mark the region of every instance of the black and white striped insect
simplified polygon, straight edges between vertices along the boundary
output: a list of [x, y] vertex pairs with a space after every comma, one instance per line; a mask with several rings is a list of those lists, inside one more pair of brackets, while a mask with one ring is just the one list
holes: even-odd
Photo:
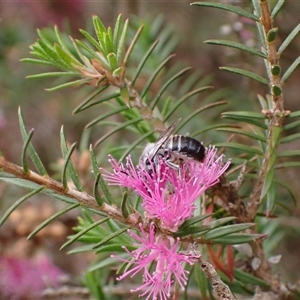
[[167, 165], [173, 168], [178, 170], [181, 163], [187, 160], [194, 160], [202, 163], [205, 157], [206, 150], [202, 143], [194, 138], [188, 136], [178, 135], [172, 135], [178, 125], [181, 119], [179, 119], [164, 131], [155, 143], [149, 143], [145, 148], [140, 158], [140, 164], [145, 167], [148, 172], [151, 173], [154, 167], [158, 165], [160, 159], [164, 159]]

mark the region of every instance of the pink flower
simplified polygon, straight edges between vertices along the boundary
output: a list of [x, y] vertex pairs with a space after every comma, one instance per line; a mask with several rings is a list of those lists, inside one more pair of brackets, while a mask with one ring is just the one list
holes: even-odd
[[128, 276], [133, 277], [140, 272], [143, 272], [143, 284], [130, 292], [141, 292], [139, 297], [147, 296], [146, 300], [152, 299], [154, 300], [158, 299], [165, 300], [170, 299], [171, 293], [171, 288], [175, 280], [183, 291], [187, 281], [189, 272], [183, 268], [183, 264], [187, 263], [191, 265], [197, 261], [197, 257], [180, 253], [178, 253], [179, 244], [179, 240], [164, 234], [156, 234], [155, 230], [155, 226], [152, 222], [149, 229], [149, 233], [145, 232], [140, 224], [141, 236], [140, 236], [128, 230], [129, 235], [137, 241], [137, 249], [131, 252], [130, 252], [125, 248], [126, 251], [132, 258], [127, 260], [116, 256], [111, 256], [135, 266], [118, 278], [119, 281]]
[[195, 208], [194, 201], [210, 187], [218, 183], [220, 176], [225, 172], [229, 165], [230, 161], [223, 163], [223, 156], [216, 157], [217, 150], [213, 147], [209, 147], [207, 151], [205, 159], [203, 163], [192, 160], [187, 160], [179, 166], [179, 170], [167, 166], [164, 160], [160, 161], [159, 166], [152, 166], [153, 172], [149, 172], [144, 166], [135, 167], [132, 162], [130, 157], [127, 157], [127, 161], [126, 165], [120, 164], [111, 156], [109, 160], [113, 168], [114, 174], [106, 171], [103, 177], [112, 185], [120, 185], [136, 191], [143, 199], [142, 205], [150, 219], [158, 219], [160, 222], [160, 228], [167, 231], [176, 232], [185, 220], [193, 215]]

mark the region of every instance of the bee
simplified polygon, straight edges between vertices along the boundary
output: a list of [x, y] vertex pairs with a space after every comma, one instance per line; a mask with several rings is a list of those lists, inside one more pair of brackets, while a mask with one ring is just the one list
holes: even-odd
[[194, 138], [188, 136], [178, 135], [172, 135], [178, 125], [181, 119], [179, 119], [164, 131], [155, 143], [149, 143], [145, 148], [140, 158], [140, 162], [147, 170], [150, 174], [153, 170], [153, 166], [156, 167], [161, 159], [164, 159], [167, 165], [175, 169], [179, 170], [180, 163], [186, 160], [194, 160], [202, 163], [205, 157], [206, 150], [202, 143]]

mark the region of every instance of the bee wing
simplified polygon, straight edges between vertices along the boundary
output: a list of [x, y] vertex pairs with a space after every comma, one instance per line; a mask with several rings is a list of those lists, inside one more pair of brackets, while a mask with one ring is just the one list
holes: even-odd
[[163, 132], [154, 145], [152, 151], [151, 159], [154, 157], [165, 142], [172, 134], [175, 130], [179, 123], [180, 123], [181, 119], [179, 119], [176, 121]]

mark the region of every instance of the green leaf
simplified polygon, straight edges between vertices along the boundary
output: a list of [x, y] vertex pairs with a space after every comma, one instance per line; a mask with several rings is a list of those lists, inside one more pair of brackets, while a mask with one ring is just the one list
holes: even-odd
[[103, 43], [102, 38], [103, 38], [103, 34], [106, 33], [106, 29], [102, 22], [98, 16], [94, 15], [93, 18], [93, 23], [94, 27], [99, 43], [101, 44]]
[[243, 151], [250, 154], [256, 154], [262, 156], [264, 154], [262, 150], [258, 149], [255, 147], [248, 146], [238, 143], [229, 142], [226, 142], [222, 143], [218, 143], [214, 145], [218, 148], [220, 148], [222, 147], [236, 149], [242, 151]]
[[264, 123], [263, 123], [254, 117], [250, 114], [249, 117], [247, 115], [243, 115], [243, 111], [240, 115], [239, 112], [226, 112], [221, 114], [222, 118], [225, 118], [230, 119], [236, 121], [248, 123], [248, 124], [252, 124], [263, 129], [267, 129], [267, 125]]
[[74, 66], [72, 65], [81, 66], [81, 67], [83, 66], [79, 61], [63, 50], [61, 46], [57, 44], [55, 44], [54, 47], [56, 51], [56, 52], [59, 56], [64, 62], [67, 66], [68, 64], [68, 69], [73, 70], [74, 70]]
[[233, 73], [241, 75], [255, 80], [263, 84], [268, 85], [269, 85], [269, 81], [267, 79], [252, 72], [244, 70], [239, 68], [225, 67], [220, 67], [221, 70], [224, 70]]
[[300, 55], [292, 64], [284, 74], [282, 77], [282, 82], [286, 82], [287, 80], [298, 66], [300, 63]]
[[237, 224], [229, 225], [214, 229], [205, 234], [203, 237], [206, 240], [213, 240], [227, 235], [245, 230], [250, 228], [256, 226], [256, 223], [244, 223], [242, 224]]
[[300, 23], [299, 23], [288, 36], [281, 45], [278, 50], [279, 55], [280, 54], [283, 53], [283, 52], [295, 37], [298, 34], [300, 30]]
[[123, 62], [125, 66], [133, 49], [143, 29], [143, 26], [144, 25], [140, 26], [134, 37], [131, 42], [125, 54], [124, 58]]
[[123, 60], [123, 58], [125, 51], [125, 43], [126, 35], [128, 27], [128, 20], [127, 18], [124, 24], [123, 29], [118, 42], [117, 53], [117, 61], [119, 66], [120, 66]]
[[99, 170], [98, 169], [97, 180], [97, 186], [98, 184], [103, 192], [105, 198], [109, 204], [113, 204], [115, 203], [114, 199], [110, 193], [106, 183], [103, 179]]
[[195, 3], [191, 3], [191, 5], [201, 6], [217, 8], [232, 12], [258, 22], [259, 22], [259, 18], [255, 15], [248, 12], [236, 6], [234, 6], [219, 2], [193, 2]]
[[285, 0], [278, 0], [271, 14], [271, 19], [274, 19], [276, 17], [282, 6], [285, 2]]
[[282, 127], [283, 130], [287, 130], [292, 129], [299, 127], [300, 127], [300, 120], [296, 121], [295, 121], [287, 124]]
[[[191, 97], [195, 95], [205, 91], [212, 88], [211, 86], [204, 86], [206, 87], [201, 87], [194, 90], [186, 94], [176, 101], [175, 105], [170, 109], [169, 109], [168, 113], [164, 116], [164, 120], [168, 120], [168, 119], [177, 109], [181, 104]], [[216, 106], [218, 105], [216, 104], [221, 102], [216, 102], [212, 104], [209, 104], [209, 107]], [[207, 109], [202, 107], [203, 108], [200, 110]], [[223, 102], [223, 104], [227, 103], [228, 102]], [[200, 112], [199, 110], [198, 112]]]
[[245, 121], [249, 120], [250, 119], [266, 119], [265, 115], [261, 113], [254, 112], [248, 111], [230, 111], [222, 113], [222, 116], [235, 117], [239, 117], [241, 121], [242, 120], [245, 119]]
[[206, 40], [205, 43], [208, 44], [219, 45], [226, 46], [238, 49], [255, 55], [266, 59], [267, 57], [268, 56], [264, 53], [254, 48], [247, 46], [244, 44], [231, 41], [223, 40]]
[[[93, 45], [96, 49], [102, 53], [103, 53], [104, 50], [102, 46], [87, 32], [85, 30], [79, 29], [80, 33]], [[84, 46], [84, 48], [88, 47], [81, 42], [79, 44], [80, 46]], [[76, 43], [78, 42], [77, 40]]]
[[16, 210], [16, 208], [29, 198], [36, 194], [37, 194], [42, 191], [45, 187], [43, 186], [39, 186], [38, 188], [27, 194], [15, 202], [4, 214], [0, 220], [0, 225], [1, 227], [6, 220], [11, 214], [12, 212]]
[[34, 129], [31, 129], [24, 143], [22, 151], [22, 159], [21, 157], [22, 163], [23, 171], [26, 175], [27, 174], [29, 173], [29, 169], [27, 160], [26, 156], [27, 150], [28, 148], [33, 135]]
[[101, 114], [100, 117], [97, 118], [88, 123], [85, 127], [85, 129], [87, 129], [91, 127], [105, 119], [113, 115], [116, 115], [120, 113], [121, 112], [125, 111], [129, 109], [127, 106], [122, 106], [115, 109], [111, 110], [110, 110], [106, 113], [105, 114]]
[[98, 192], [98, 187], [101, 174], [102, 173], [98, 172], [94, 185], [93, 190], [93, 194], [96, 201], [99, 206], [99, 207], [103, 207], [104, 201], [104, 200], [100, 195]]
[[143, 117], [140, 117], [123, 123], [117, 126], [112, 130], [107, 133], [103, 136], [95, 143], [95, 147], [102, 143], [105, 140], [116, 132], [117, 132], [122, 129], [126, 128], [126, 127], [139, 122], [143, 120]]
[[141, 60], [135, 72], [132, 77], [132, 85], [134, 85], [145, 64], [148, 59], [150, 56], [152, 52], [153, 52], [159, 41], [157, 39], [150, 47], [148, 51], [145, 54]]
[[74, 209], [75, 208], [79, 207], [81, 205], [78, 203], [71, 205], [60, 211], [56, 213], [49, 218], [43, 222], [37, 227], [28, 235], [27, 240], [28, 240], [34, 237], [38, 232], [44, 228], [50, 223], [57, 218], [69, 211]]
[[205, 214], [203, 215], [202, 215], [194, 217], [188, 219], [180, 226], [179, 230], [185, 229], [186, 228], [192, 225], [196, 225], [194, 224], [199, 223], [201, 222], [207, 218], [213, 215], [211, 214]]
[[99, 220], [86, 227], [80, 231], [76, 234], [71, 237], [70, 238], [65, 244], [63, 244], [59, 250], [63, 250], [64, 249], [76, 241], [82, 236], [86, 233], [91, 230], [97, 226], [106, 222], [109, 220], [109, 217], [105, 217], [107, 218], [101, 219]]
[[[27, 148], [27, 152], [31, 159], [35, 167], [39, 173], [43, 176], [44, 176], [48, 175], [46, 170], [39, 157], [32, 145], [33, 144], [29, 143]], [[28, 135], [25, 126], [22, 114], [21, 108], [19, 106], [18, 113], [19, 121], [21, 134], [24, 141], [28, 138]]]
[[90, 96], [79, 105], [73, 112], [74, 113], [82, 112], [83, 111], [91, 107], [107, 101], [115, 98], [120, 96], [120, 93], [118, 92], [105, 96], [104, 97], [100, 99], [90, 103], [91, 100], [100, 93], [102, 92], [109, 87], [108, 85], [102, 88], [94, 94], [93, 94]]
[[300, 154], [300, 150], [286, 150], [288, 151], [283, 151], [278, 153], [277, 156], [278, 157], [286, 157], [299, 156]]
[[84, 190], [83, 186], [81, 183], [77, 173], [71, 160], [70, 159], [71, 155], [75, 148], [76, 144], [75, 142], [70, 148], [70, 150], [68, 150], [68, 148], [66, 140], [63, 126], [62, 126], [60, 134], [60, 138], [62, 155], [65, 161], [64, 169], [62, 173], [62, 180], [64, 188], [65, 190], [67, 187], [67, 179], [65, 171], [66, 172], [67, 171], [77, 190], [82, 191]]
[[54, 91], [65, 88], [71, 86], [78, 86], [88, 82], [90, 80], [89, 78], [86, 78], [82, 79], [76, 80], [69, 82], [50, 88], [45, 89], [48, 91]]
[[92, 172], [94, 175], [96, 179], [98, 176], [99, 169], [99, 165], [98, 165], [96, 157], [94, 153], [92, 143], [89, 148], [90, 158], [91, 163], [92, 167]]
[[109, 62], [110, 70], [112, 71], [116, 70], [119, 66], [118, 65], [117, 59], [115, 54], [113, 53], [109, 53], [107, 56], [108, 64]]
[[238, 233], [235, 233], [227, 235], [226, 236], [213, 239], [212, 242], [216, 244], [229, 245], [234, 245], [248, 243], [252, 242], [262, 237], [260, 234], [256, 234]]
[[119, 14], [119, 15], [116, 21], [113, 34], [113, 52], [116, 53], [117, 53], [117, 50], [118, 42], [120, 38], [121, 28], [122, 21], [123, 17], [122, 19], [122, 14]]
[[117, 231], [109, 235], [105, 238], [103, 239], [98, 243], [93, 246], [93, 249], [95, 249], [102, 246], [103, 245], [116, 237], [127, 231], [130, 227], [131, 226], [126, 226]]
[[251, 284], [255, 286], [268, 287], [269, 287], [269, 284], [261, 279], [254, 276], [250, 274], [240, 270], [241, 269], [234, 269], [234, 278], [244, 283], [245, 284]]
[[[142, 92], [141, 93], [141, 98], [145, 97], [145, 96], [150, 88], [151, 85], [156, 77], [160, 72], [162, 69], [167, 63], [170, 59], [174, 57], [174, 55], [171, 55], [165, 59], [154, 71], [151, 76], [148, 80]], [[160, 89], [160, 91], [156, 97], [153, 101], [154, 104], [157, 101], [156, 98], [162, 96], [160, 95], [163, 91], [162, 90], [165, 86], [167, 84], [163, 84], [165, 85]], [[186, 70], [191, 68], [189, 68], [187, 68], [183, 70], [180, 72], [185, 72], [188, 71]], [[181, 74], [177, 75], [180, 76], [180, 75]]]
[[267, 172], [266, 176], [261, 193], [260, 197], [261, 201], [266, 196], [269, 191], [269, 190], [274, 183], [274, 169], [272, 168]]
[[296, 134], [292, 134], [287, 136], [280, 139], [280, 144], [281, 144], [289, 142], [296, 140], [300, 138], [300, 133], [294, 133]]
[[259, 134], [249, 132], [244, 130], [245, 129], [240, 129], [232, 127], [226, 127], [224, 128], [218, 128], [217, 131], [219, 131], [233, 133], [244, 135], [255, 140], [257, 140], [266, 143], [266, 138], [263, 136]]
[[26, 78], [30, 79], [43, 78], [51, 77], [68, 76], [77, 76], [79, 75], [78, 72], [46, 72], [48, 73], [43, 73], [31, 75], [26, 76]]

